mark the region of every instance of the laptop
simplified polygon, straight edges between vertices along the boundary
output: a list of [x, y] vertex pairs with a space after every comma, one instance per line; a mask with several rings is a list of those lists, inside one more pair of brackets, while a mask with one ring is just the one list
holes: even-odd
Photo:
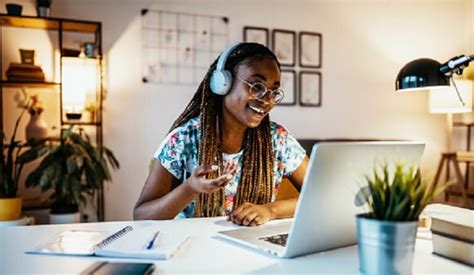
[[[374, 164], [385, 162], [389, 164], [401, 162], [408, 164], [417, 169], [424, 149], [424, 144], [419, 142], [329, 142], [315, 144], [312, 149], [309, 162], [296, 208], [293, 220], [284, 222], [273, 221], [270, 223], [255, 227], [244, 227], [236, 229], [218, 232], [218, 236], [236, 243], [253, 248], [278, 257], [287, 258], [348, 246], [356, 244], [356, 215], [367, 211], [366, 206], [356, 202], [355, 197], [361, 187], [366, 185], [364, 175], [372, 177]], [[393, 174], [393, 167], [389, 166], [389, 172]]]

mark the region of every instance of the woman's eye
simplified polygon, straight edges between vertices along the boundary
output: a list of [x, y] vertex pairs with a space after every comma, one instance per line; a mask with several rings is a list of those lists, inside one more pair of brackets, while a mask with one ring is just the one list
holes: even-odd
[[252, 88], [255, 92], [261, 94], [259, 93], [264, 93], [266, 89], [266, 88], [263, 84], [259, 83], [255, 83]]

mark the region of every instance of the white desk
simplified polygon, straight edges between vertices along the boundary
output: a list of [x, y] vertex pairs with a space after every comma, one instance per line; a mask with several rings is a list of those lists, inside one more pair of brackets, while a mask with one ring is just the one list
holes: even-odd
[[[31, 273], [78, 273], [96, 261], [108, 258], [40, 255], [27, 254], [23, 252], [45, 239], [49, 239], [58, 233], [68, 229], [105, 230], [119, 230], [125, 225], [133, 225], [138, 226], [153, 223], [157, 224], [163, 231], [184, 233], [191, 235], [191, 240], [170, 259], [165, 261], [155, 261], [156, 269], [155, 273], [185, 273], [189, 272], [200, 273], [304, 273], [331, 273], [358, 274], [358, 255], [356, 246], [349, 247], [305, 256], [293, 259], [281, 259], [269, 256], [231, 243], [215, 236], [217, 231], [228, 229], [235, 226], [221, 218], [191, 219], [164, 221], [147, 221], [115, 222], [63, 225], [17, 226], [0, 228], [0, 274]], [[432, 254], [431, 241], [418, 239], [416, 244], [413, 273], [474, 274], [474, 269]], [[118, 261], [129, 261], [144, 262], [145, 260], [115, 259], [109, 260]]]

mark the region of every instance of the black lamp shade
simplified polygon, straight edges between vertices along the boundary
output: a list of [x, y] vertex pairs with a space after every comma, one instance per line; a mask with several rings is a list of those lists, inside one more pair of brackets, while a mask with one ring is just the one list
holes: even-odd
[[396, 90], [401, 90], [418, 88], [438, 86], [449, 86], [449, 78], [442, 73], [440, 71], [441, 64], [435, 60], [424, 58], [412, 61], [404, 66], [400, 71], [397, 77], [396, 82]]

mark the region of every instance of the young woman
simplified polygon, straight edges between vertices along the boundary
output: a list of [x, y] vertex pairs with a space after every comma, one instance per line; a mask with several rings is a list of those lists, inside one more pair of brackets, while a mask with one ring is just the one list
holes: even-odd
[[298, 190], [301, 188], [308, 160], [304, 150], [284, 126], [270, 121], [269, 114], [273, 107], [282, 100], [284, 93], [280, 88], [280, 65], [275, 55], [265, 46], [255, 43], [238, 43], [228, 47], [210, 67], [191, 101], [172, 126], [169, 133], [154, 155], [154, 163], [134, 210], [134, 219], [171, 219], [177, 217], [206, 217], [228, 215], [228, 220], [237, 224], [253, 226], [262, 224], [273, 219], [291, 217], [295, 209], [297, 198], [274, 201], [282, 178], [287, 177]]

